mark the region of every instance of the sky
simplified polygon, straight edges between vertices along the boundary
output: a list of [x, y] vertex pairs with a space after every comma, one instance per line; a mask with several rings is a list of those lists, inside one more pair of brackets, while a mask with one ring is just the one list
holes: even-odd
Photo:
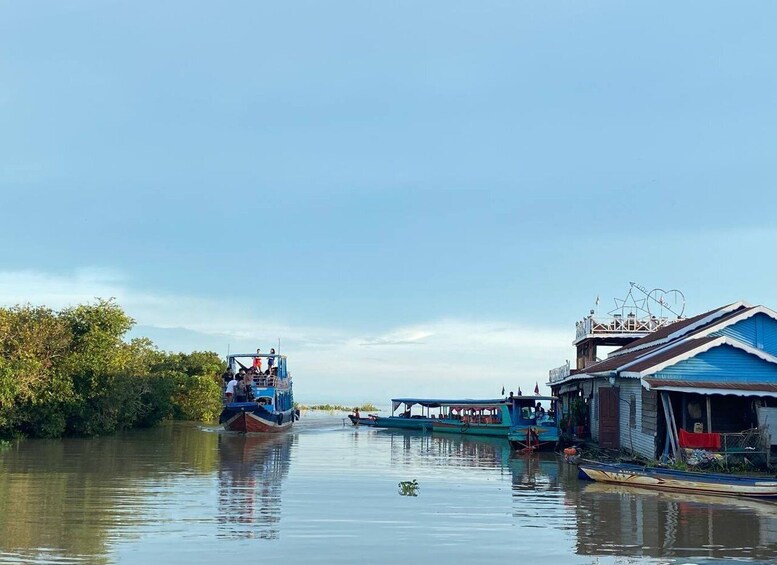
[[682, 290], [688, 316], [741, 299], [777, 308], [776, 222], [777, 61], [776, 6], [773, 2], [646, 2], [400, 1], [388, 3], [344, 1], [37, 1], [0, 1], [0, 305], [41, 304], [55, 309], [112, 296], [137, 321], [130, 337], [148, 336], [164, 351], [250, 351], [282, 343], [300, 402], [387, 402], [392, 396], [485, 397], [546, 385], [548, 370], [574, 358], [574, 325], [600, 298], [602, 314], [627, 293], [632, 280], [649, 289]]

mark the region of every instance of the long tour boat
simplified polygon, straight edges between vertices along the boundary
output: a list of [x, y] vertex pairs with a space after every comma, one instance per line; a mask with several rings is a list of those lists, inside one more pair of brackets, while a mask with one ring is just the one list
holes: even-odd
[[369, 419], [348, 416], [355, 425], [367, 425], [382, 428], [397, 428], [485, 436], [506, 437], [511, 424], [510, 415], [510, 404], [505, 398], [480, 400], [472, 399], [434, 399], [412, 398], [394, 398], [392, 402], [392, 416], [369, 415]]
[[[248, 380], [245, 398], [227, 395], [227, 399], [218, 421], [227, 431], [263, 433], [276, 433], [289, 429], [300, 414], [294, 408], [291, 373], [287, 370], [287, 359], [285, 355], [275, 354], [232, 354], [227, 357], [228, 368], [236, 375], [243, 374], [243, 381]], [[261, 371], [264, 360], [266, 369]]]

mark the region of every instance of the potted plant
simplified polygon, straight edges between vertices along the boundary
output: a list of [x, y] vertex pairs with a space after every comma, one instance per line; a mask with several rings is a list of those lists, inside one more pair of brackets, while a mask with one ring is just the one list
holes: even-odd
[[581, 437], [585, 435], [585, 428], [587, 417], [587, 407], [583, 398], [581, 397], [577, 397], [572, 400], [570, 407], [570, 420], [577, 436]]

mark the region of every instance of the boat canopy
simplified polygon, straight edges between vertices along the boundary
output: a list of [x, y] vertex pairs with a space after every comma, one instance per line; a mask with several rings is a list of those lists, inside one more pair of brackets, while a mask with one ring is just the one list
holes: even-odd
[[241, 354], [232, 354], [228, 355], [227, 359], [229, 360], [239, 358], [249, 358], [253, 359], [258, 358], [286, 358], [286, 355], [276, 354], [266, 354], [246, 353]]
[[558, 397], [552, 396], [513, 396], [514, 402], [519, 405], [533, 405], [537, 402], [546, 401], [554, 401], [558, 400]]
[[392, 412], [396, 410], [400, 405], [404, 404], [409, 408], [416, 404], [421, 406], [430, 408], [449, 407], [476, 408], [493, 408], [508, 404], [507, 400], [503, 398], [495, 399], [431, 399], [409, 398], [397, 398], [392, 400]]
[[278, 354], [235, 353], [227, 356], [227, 366], [235, 372], [237, 365], [244, 369], [248, 369], [249, 367], [241, 362], [240, 359], [251, 359], [252, 361], [248, 365], [252, 364], [253, 360], [258, 359], [274, 359], [274, 366], [277, 371], [277, 376], [282, 379], [290, 378], [290, 373], [287, 369], [287, 359], [286, 355]]

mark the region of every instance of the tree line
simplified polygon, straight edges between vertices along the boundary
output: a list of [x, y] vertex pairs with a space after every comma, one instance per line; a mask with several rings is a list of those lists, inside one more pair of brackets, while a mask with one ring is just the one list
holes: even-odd
[[176, 353], [161, 351], [147, 338], [124, 339], [135, 323], [114, 300], [98, 300], [92, 304], [84, 304], [57, 311], [41, 306], [19, 305], [0, 309], [0, 438], [25, 437], [96, 436], [136, 427], [149, 427], [167, 419], [211, 421], [217, 417], [221, 408], [222, 389], [219, 376], [225, 368], [224, 362], [213, 352]]

